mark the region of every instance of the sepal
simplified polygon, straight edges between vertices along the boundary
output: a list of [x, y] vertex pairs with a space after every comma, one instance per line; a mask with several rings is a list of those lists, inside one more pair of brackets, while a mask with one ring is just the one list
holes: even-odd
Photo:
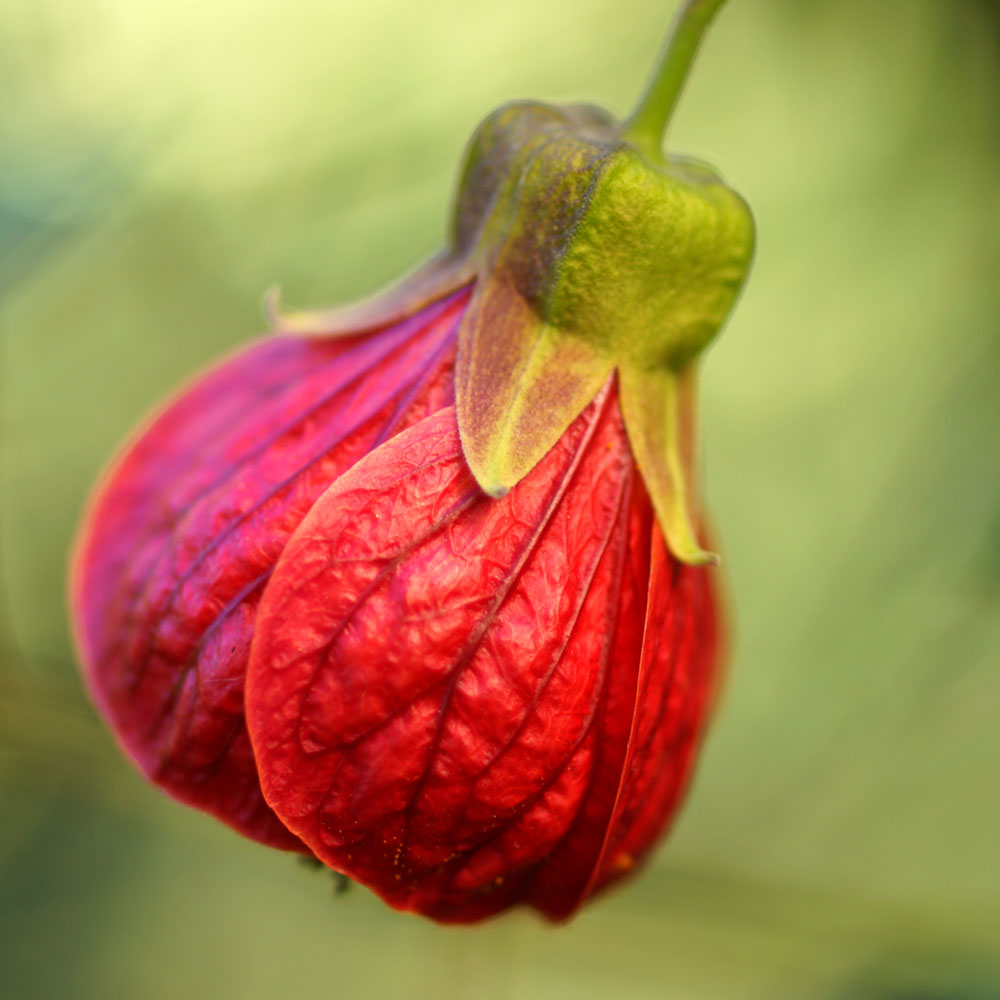
[[669, 549], [681, 561], [691, 565], [715, 564], [719, 557], [701, 547], [696, 527], [700, 522], [695, 492], [696, 388], [696, 371], [693, 363], [678, 371], [667, 368], [644, 371], [631, 366], [624, 366], [619, 370], [621, 407], [631, 448], [644, 481]]
[[322, 337], [354, 336], [392, 325], [418, 313], [427, 306], [471, 283], [475, 278], [475, 267], [467, 255], [449, 251], [432, 258], [385, 292], [349, 306], [322, 310], [289, 311], [282, 308], [279, 289], [270, 290], [263, 301], [265, 315], [273, 333]]

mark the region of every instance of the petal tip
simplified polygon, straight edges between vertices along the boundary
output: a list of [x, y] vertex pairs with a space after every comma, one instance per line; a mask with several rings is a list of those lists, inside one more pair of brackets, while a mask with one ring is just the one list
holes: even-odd
[[280, 286], [276, 285], [272, 285], [265, 292], [263, 296], [261, 309], [267, 325], [272, 328], [276, 328], [280, 325], [281, 315], [281, 293]]

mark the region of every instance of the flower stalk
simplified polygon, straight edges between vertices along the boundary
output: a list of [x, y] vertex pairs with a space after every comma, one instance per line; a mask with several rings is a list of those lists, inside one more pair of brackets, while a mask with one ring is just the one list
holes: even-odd
[[625, 124], [623, 135], [655, 162], [663, 162], [663, 144], [666, 131], [707, 28], [726, 0], [686, 0], [676, 15], [661, 54], [645, 91]]

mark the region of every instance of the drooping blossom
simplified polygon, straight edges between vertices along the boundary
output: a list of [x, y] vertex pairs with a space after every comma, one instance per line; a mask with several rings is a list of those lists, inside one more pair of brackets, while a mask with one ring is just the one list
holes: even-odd
[[743, 203], [706, 168], [686, 161], [651, 162], [622, 126], [594, 108], [504, 107], [481, 125], [467, 152], [448, 249], [397, 289], [353, 309], [312, 315], [275, 312], [275, 333], [222, 362], [178, 394], [125, 447], [95, 492], [78, 544], [72, 586], [78, 644], [91, 694], [128, 754], [155, 784], [264, 844], [306, 853], [369, 887], [393, 905], [447, 921], [472, 921], [523, 902], [558, 920], [642, 861], [673, 818], [688, 783], [718, 682], [720, 635], [715, 579], [695, 486], [694, 385], [698, 356], [723, 323], [745, 277], [752, 250], [752, 223]]

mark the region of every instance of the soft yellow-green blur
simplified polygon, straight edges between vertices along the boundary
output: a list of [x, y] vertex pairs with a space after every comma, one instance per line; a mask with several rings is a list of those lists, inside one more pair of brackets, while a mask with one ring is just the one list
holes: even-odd
[[148, 787], [121, 757], [85, 699], [72, 661], [64, 605], [64, 562], [86, 491], [111, 451], [156, 400], [195, 370], [261, 329], [260, 297], [277, 282], [291, 307], [346, 301], [376, 289], [438, 248], [461, 146], [481, 116], [511, 97], [597, 101], [624, 115], [646, 79], [674, 4], [649, 0], [438, 0], [424, 4], [387, 0], [0, 0], [0, 996], [20, 998], [359, 998], [772, 1000], [928, 998], [978, 1000], [1000, 996], [1000, 17], [993, 0], [731, 0], [708, 37], [671, 130], [671, 147], [713, 162], [755, 209], [760, 245], [747, 292], [705, 364], [702, 405], [707, 482], [736, 618], [730, 682], [685, 812], [648, 872], [558, 930], [520, 913], [472, 930], [444, 929], [389, 910], [361, 888], [334, 899], [328, 877], [248, 842]]

